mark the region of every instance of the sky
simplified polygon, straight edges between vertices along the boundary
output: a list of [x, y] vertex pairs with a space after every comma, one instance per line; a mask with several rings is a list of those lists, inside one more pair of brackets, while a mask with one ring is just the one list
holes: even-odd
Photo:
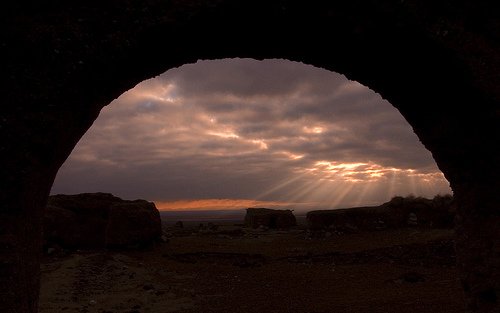
[[237, 209], [251, 207], [290, 208], [297, 210], [327, 209], [381, 204], [396, 195], [432, 196], [451, 193], [448, 183], [437, 167], [429, 151], [424, 148], [410, 126], [396, 109], [372, 90], [339, 74], [305, 64], [283, 60], [224, 59], [198, 62], [170, 70], [159, 76], [142, 82], [105, 107], [91, 128], [80, 141], [59, 172], [51, 193], [109, 192], [124, 199], [144, 199], [155, 202], [160, 210]]

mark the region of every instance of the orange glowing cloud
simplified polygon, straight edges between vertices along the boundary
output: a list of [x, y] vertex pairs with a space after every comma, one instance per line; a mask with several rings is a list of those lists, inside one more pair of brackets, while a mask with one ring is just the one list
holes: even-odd
[[384, 167], [378, 164], [372, 162], [366, 163], [344, 163], [332, 161], [317, 161], [312, 168], [305, 169], [306, 171], [314, 175], [319, 176], [323, 179], [336, 180], [341, 180], [351, 182], [371, 182], [386, 178], [392, 174], [397, 173], [403, 173], [408, 177], [412, 178], [417, 177], [425, 181], [429, 181], [432, 179], [442, 179], [443, 176], [441, 172], [421, 173], [416, 172], [414, 169], [404, 169], [392, 167]]
[[269, 208], [276, 207], [285, 207], [291, 204], [287, 202], [271, 201], [265, 201], [242, 199], [201, 199], [197, 200], [185, 200], [163, 201], [155, 201], [155, 204], [158, 209], [167, 211], [172, 210], [230, 210], [247, 208], [252, 207], [265, 207]]

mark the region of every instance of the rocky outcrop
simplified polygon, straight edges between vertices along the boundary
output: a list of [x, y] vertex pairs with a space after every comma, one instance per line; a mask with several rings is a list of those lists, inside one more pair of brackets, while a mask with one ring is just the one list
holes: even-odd
[[379, 206], [332, 210], [326, 210], [312, 211], [307, 214], [308, 227], [312, 230], [319, 230], [330, 229], [335, 231], [344, 232], [371, 231], [383, 229], [409, 227], [440, 228], [452, 228], [455, 212], [452, 196], [437, 196], [433, 199], [409, 197], [395, 197], [388, 202]]
[[136, 200], [132, 201], [124, 200], [107, 193], [89, 193], [74, 195], [57, 195], [49, 197], [49, 203], [44, 214], [44, 245], [58, 245], [62, 247], [73, 248], [129, 247], [147, 244], [161, 237], [161, 223], [159, 213], [154, 203], [143, 200]]
[[276, 210], [264, 208], [248, 208], [246, 213], [245, 220], [245, 227], [257, 228], [262, 226], [273, 229], [286, 229], [291, 227], [296, 226], [296, 219], [291, 210]]
[[382, 207], [387, 209], [393, 214], [398, 216], [398, 221], [404, 225], [405, 221], [408, 226], [414, 226], [430, 228], [452, 228], [454, 225], [454, 219], [456, 210], [452, 195], [444, 195], [446, 196], [437, 195], [432, 200], [420, 197], [394, 197], [388, 202], [383, 204]]

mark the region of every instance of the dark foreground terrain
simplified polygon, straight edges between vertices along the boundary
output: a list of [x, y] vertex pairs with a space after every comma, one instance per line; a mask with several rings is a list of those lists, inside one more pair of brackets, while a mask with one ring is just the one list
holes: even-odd
[[201, 230], [197, 226], [165, 227], [164, 231], [170, 241], [139, 251], [89, 251], [55, 252], [45, 258], [42, 267], [41, 312], [93, 312], [102, 313], [177, 312], [181, 313], [208, 312], [292, 312], [323, 313], [364, 312], [369, 313], [464, 312], [463, 298], [456, 272], [451, 230], [400, 229], [352, 234], [308, 233], [304, 228], [298, 227], [289, 231], [251, 230], [228, 224]]

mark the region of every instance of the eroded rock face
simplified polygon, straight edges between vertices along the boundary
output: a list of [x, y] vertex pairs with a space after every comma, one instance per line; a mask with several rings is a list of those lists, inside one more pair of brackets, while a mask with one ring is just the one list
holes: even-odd
[[291, 210], [276, 210], [264, 208], [248, 208], [246, 213], [245, 220], [245, 226], [253, 228], [264, 227], [272, 229], [287, 229], [291, 227], [296, 226], [296, 219]]
[[144, 200], [135, 200], [137, 201], [116, 203], [111, 206], [109, 213], [109, 219], [106, 231], [106, 241], [105, 243], [107, 247], [121, 247], [147, 244], [160, 238], [162, 234], [161, 229], [161, 222], [159, 213], [154, 204]]
[[343, 232], [376, 231], [374, 230], [391, 229], [409, 227], [434, 228], [452, 228], [455, 215], [455, 209], [452, 196], [436, 196], [433, 200], [429, 199], [409, 197], [405, 198], [401, 197], [395, 197], [390, 201], [379, 206], [332, 210], [310, 211], [307, 215], [308, 226], [312, 231], [323, 230], [329, 230]]
[[147, 244], [161, 237], [161, 223], [159, 213], [154, 204], [144, 200], [126, 201], [107, 193], [94, 193], [92, 194], [66, 195], [57, 195], [49, 197], [49, 204], [46, 209], [44, 219], [44, 240], [46, 245], [56, 244], [68, 248], [86, 248], [127, 247]]

